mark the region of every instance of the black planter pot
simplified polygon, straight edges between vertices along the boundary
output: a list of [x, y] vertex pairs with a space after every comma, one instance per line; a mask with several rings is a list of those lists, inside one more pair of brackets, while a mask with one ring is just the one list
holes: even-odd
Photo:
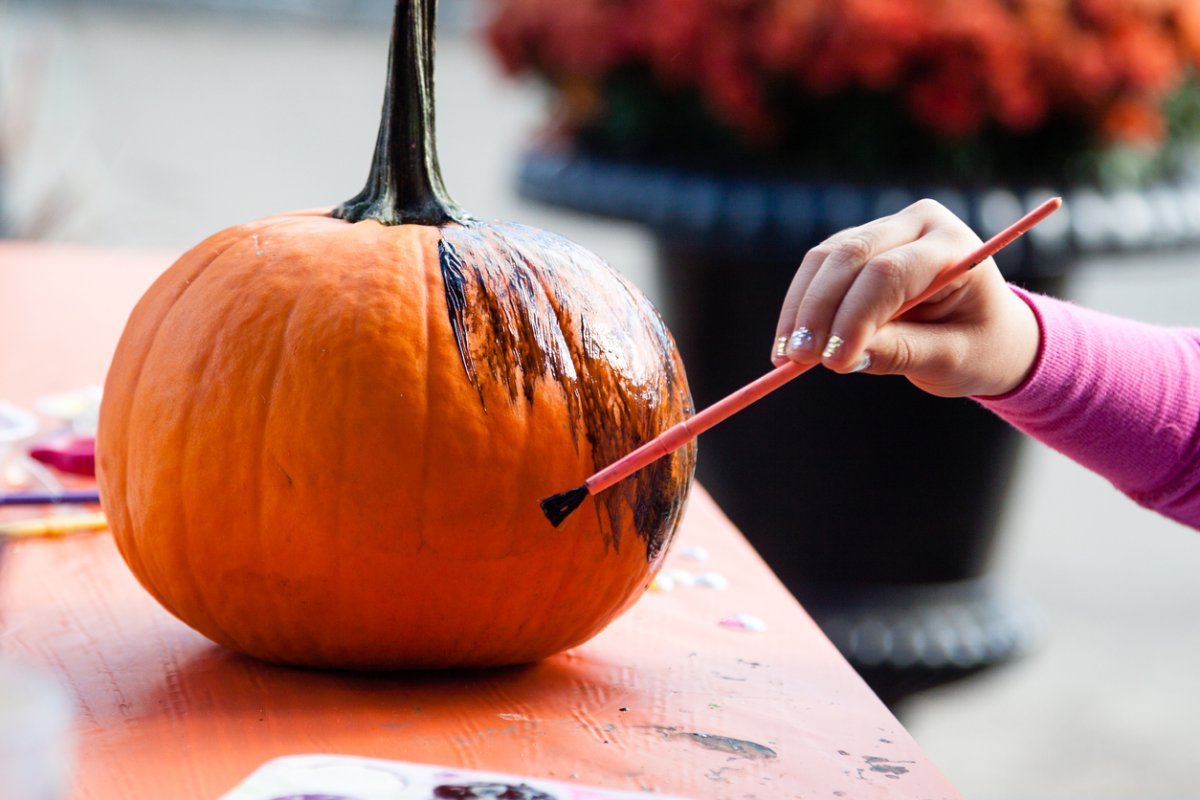
[[[894, 705], [913, 692], [947, 682], [1011, 658], [1026, 638], [1025, 623], [999, 598], [986, 571], [1020, 443], [1020, 434], [970, 400], [934, 399], [899, 377], [840, 376], [817, 369], [704, 435], [699, 452], [698, 477], [881, 698]], [[742, 258], [734, 270], [722, 256], [665, 243], [660, 250], [664, 281], [672, 294], [667, 320], [677, 338], [698, 408], [704, 407], [771, 368], [768, 357], [778, 305], [799, 260]], [[1058, 292], [1062, 279], [1042, 278], [1025, 282], [1032, 290]]]
[[[704, 435], [699, 446], [698, 478], [881, 698], [893, 707], [914, 693], [1001, 664], [1019, 652], [1029, 636], [1027, 627], [987, 570], [1022, 437], [970, 400], [946, 400], [925, 395], [902, 378], [836, 375], [817, 369]], [[795, 268], [808, 249], [833, 232], [897, 210], [920, 196], [937, 197], [985, 237], [998, 231], [1052, 193], [1043, 189], [966, 193], [940, 187], [872, 187], [752, 180], [604, 160], [581, 153], [534, 151], [523, 160], [519, 189], [527, 198], [590, 213], [645, 222], [655, 233], [667, 299], [663, 311], [678, 342], [698, 409], [771, 369], [769, 355], [778, 307]], [[1102, 250], [1172, 245], [1200, 240], [1200, 189], [1191, 184], [1109, 197], [1085, 190], [1068, 194], [1066, 207], [996, 258], [1006, 277], [1034, 291], [1060, 295], [1079, 257]]]

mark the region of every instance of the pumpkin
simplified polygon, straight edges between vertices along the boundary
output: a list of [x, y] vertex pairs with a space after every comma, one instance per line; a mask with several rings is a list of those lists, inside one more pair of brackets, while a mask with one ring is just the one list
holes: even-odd
[[557, 530], [543, 516], [538, 499], [582, 480], [693, 411], [682, 363], [661, 317], [641, 293], [594, 255], [558, 236], [519, 224], [476, 222], [449, 200], [438, 171], [431, 106], [434, 0], [399, 0], [396, 10], [382, 120], [367, 187], [336, 209], [289, 212], [218, 232], [185, 254], [154, 283], [132, 312], [106, 377], [97, 437], [98, 485], [119, 551], [137, 579], [168, 611], [216, 643], [270, 662], [369, 670], [514, 664], [536, 660], [588, 640], [633, 603], [653, 579], [675, 532], [694, 469], [695, 448], [686, 447], [600, 495]]

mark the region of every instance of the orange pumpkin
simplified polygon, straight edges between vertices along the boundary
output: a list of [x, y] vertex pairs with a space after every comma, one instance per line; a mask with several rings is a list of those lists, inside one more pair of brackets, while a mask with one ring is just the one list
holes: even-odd
[[371, 176], [362, 194], [334, 210], [290, 213], [227, 229], [187, 252], [153, 285], [131, 314], [105, 384], [97, 443], [100, 492], [120, 551], [137, 578], [169, 611], [214, 641], [265, 660], [302, 665], [364, 669], [496, 665], [532, 661], [586, 641], [633, 603], [655, 574], [676, 529], [694, 466], [694, 448], [686, 447], [591, 501], [558, 530], [547, 522], [537, 501], [581, 480], [692, 412], [682, 364], [660, 316], [638, 290], [587, 251], [555, 235], [522, 226], [474, 222], [446, 199], [434, 153], [431, 109], [433, 1], [399, 0], [394, 28], [389, 82]]

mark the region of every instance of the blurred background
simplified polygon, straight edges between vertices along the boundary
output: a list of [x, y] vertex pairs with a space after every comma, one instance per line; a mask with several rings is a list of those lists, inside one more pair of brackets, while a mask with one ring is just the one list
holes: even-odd
[[[337, 203], [355, 193], [364, 181], [377, 128], [391, 9], [389, 0], [172, 0], [0, 1], [0, 230], [5, 236], [180, 252], [221, 227], [284, 210]], [[899, 710], [903, 722], [950, 779], [970, 798], [1194, 798], [1200, 638], [1193, 618], [1200, 604], [1200, 541], [1198, 534], [1138, 508], [1102, 480], [1038, 445], [1021, 449], [1015, 483], [1002, 511], [993, 561], [996, 578], [1027, 614], [1032, 634], [1023, 656], [974, 677], [912, 697]], [[597, 253], [667, 308], [677, 288], [658, 270], [655, 239], [638, 224], [570, 212], [526, 199], [518, 194], [518, 164], [555, 113], [544, 82], [508, 77], [481, 32], [492, 6], [485, 0], [442, 0], [436, 84], [440, 155], [451, 194], [477, 217], [511, 219], [557, 231]], [[1186, 247], [1128, 255], [1096, 256], [1071, 276], [1071, 299], [1096, 308], [1160, 323], [1200, 325], [1200, 252]], [[761, 351], [746, 355], [765, 367], [773, 320], [765, 320]]]

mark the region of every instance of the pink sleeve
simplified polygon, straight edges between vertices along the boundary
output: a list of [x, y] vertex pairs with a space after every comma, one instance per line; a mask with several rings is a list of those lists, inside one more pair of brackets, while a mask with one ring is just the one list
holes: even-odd
[[1003, 396], [975, 399], [1021, 430], [1103, 476], [1138, 503], [1200, 530], [1200, 330], [1165, 328], [1115, 317], [1013, 288], [1034, 310], [1042, 332], [1041, 350], [1032, 373], [1015, 391]]

